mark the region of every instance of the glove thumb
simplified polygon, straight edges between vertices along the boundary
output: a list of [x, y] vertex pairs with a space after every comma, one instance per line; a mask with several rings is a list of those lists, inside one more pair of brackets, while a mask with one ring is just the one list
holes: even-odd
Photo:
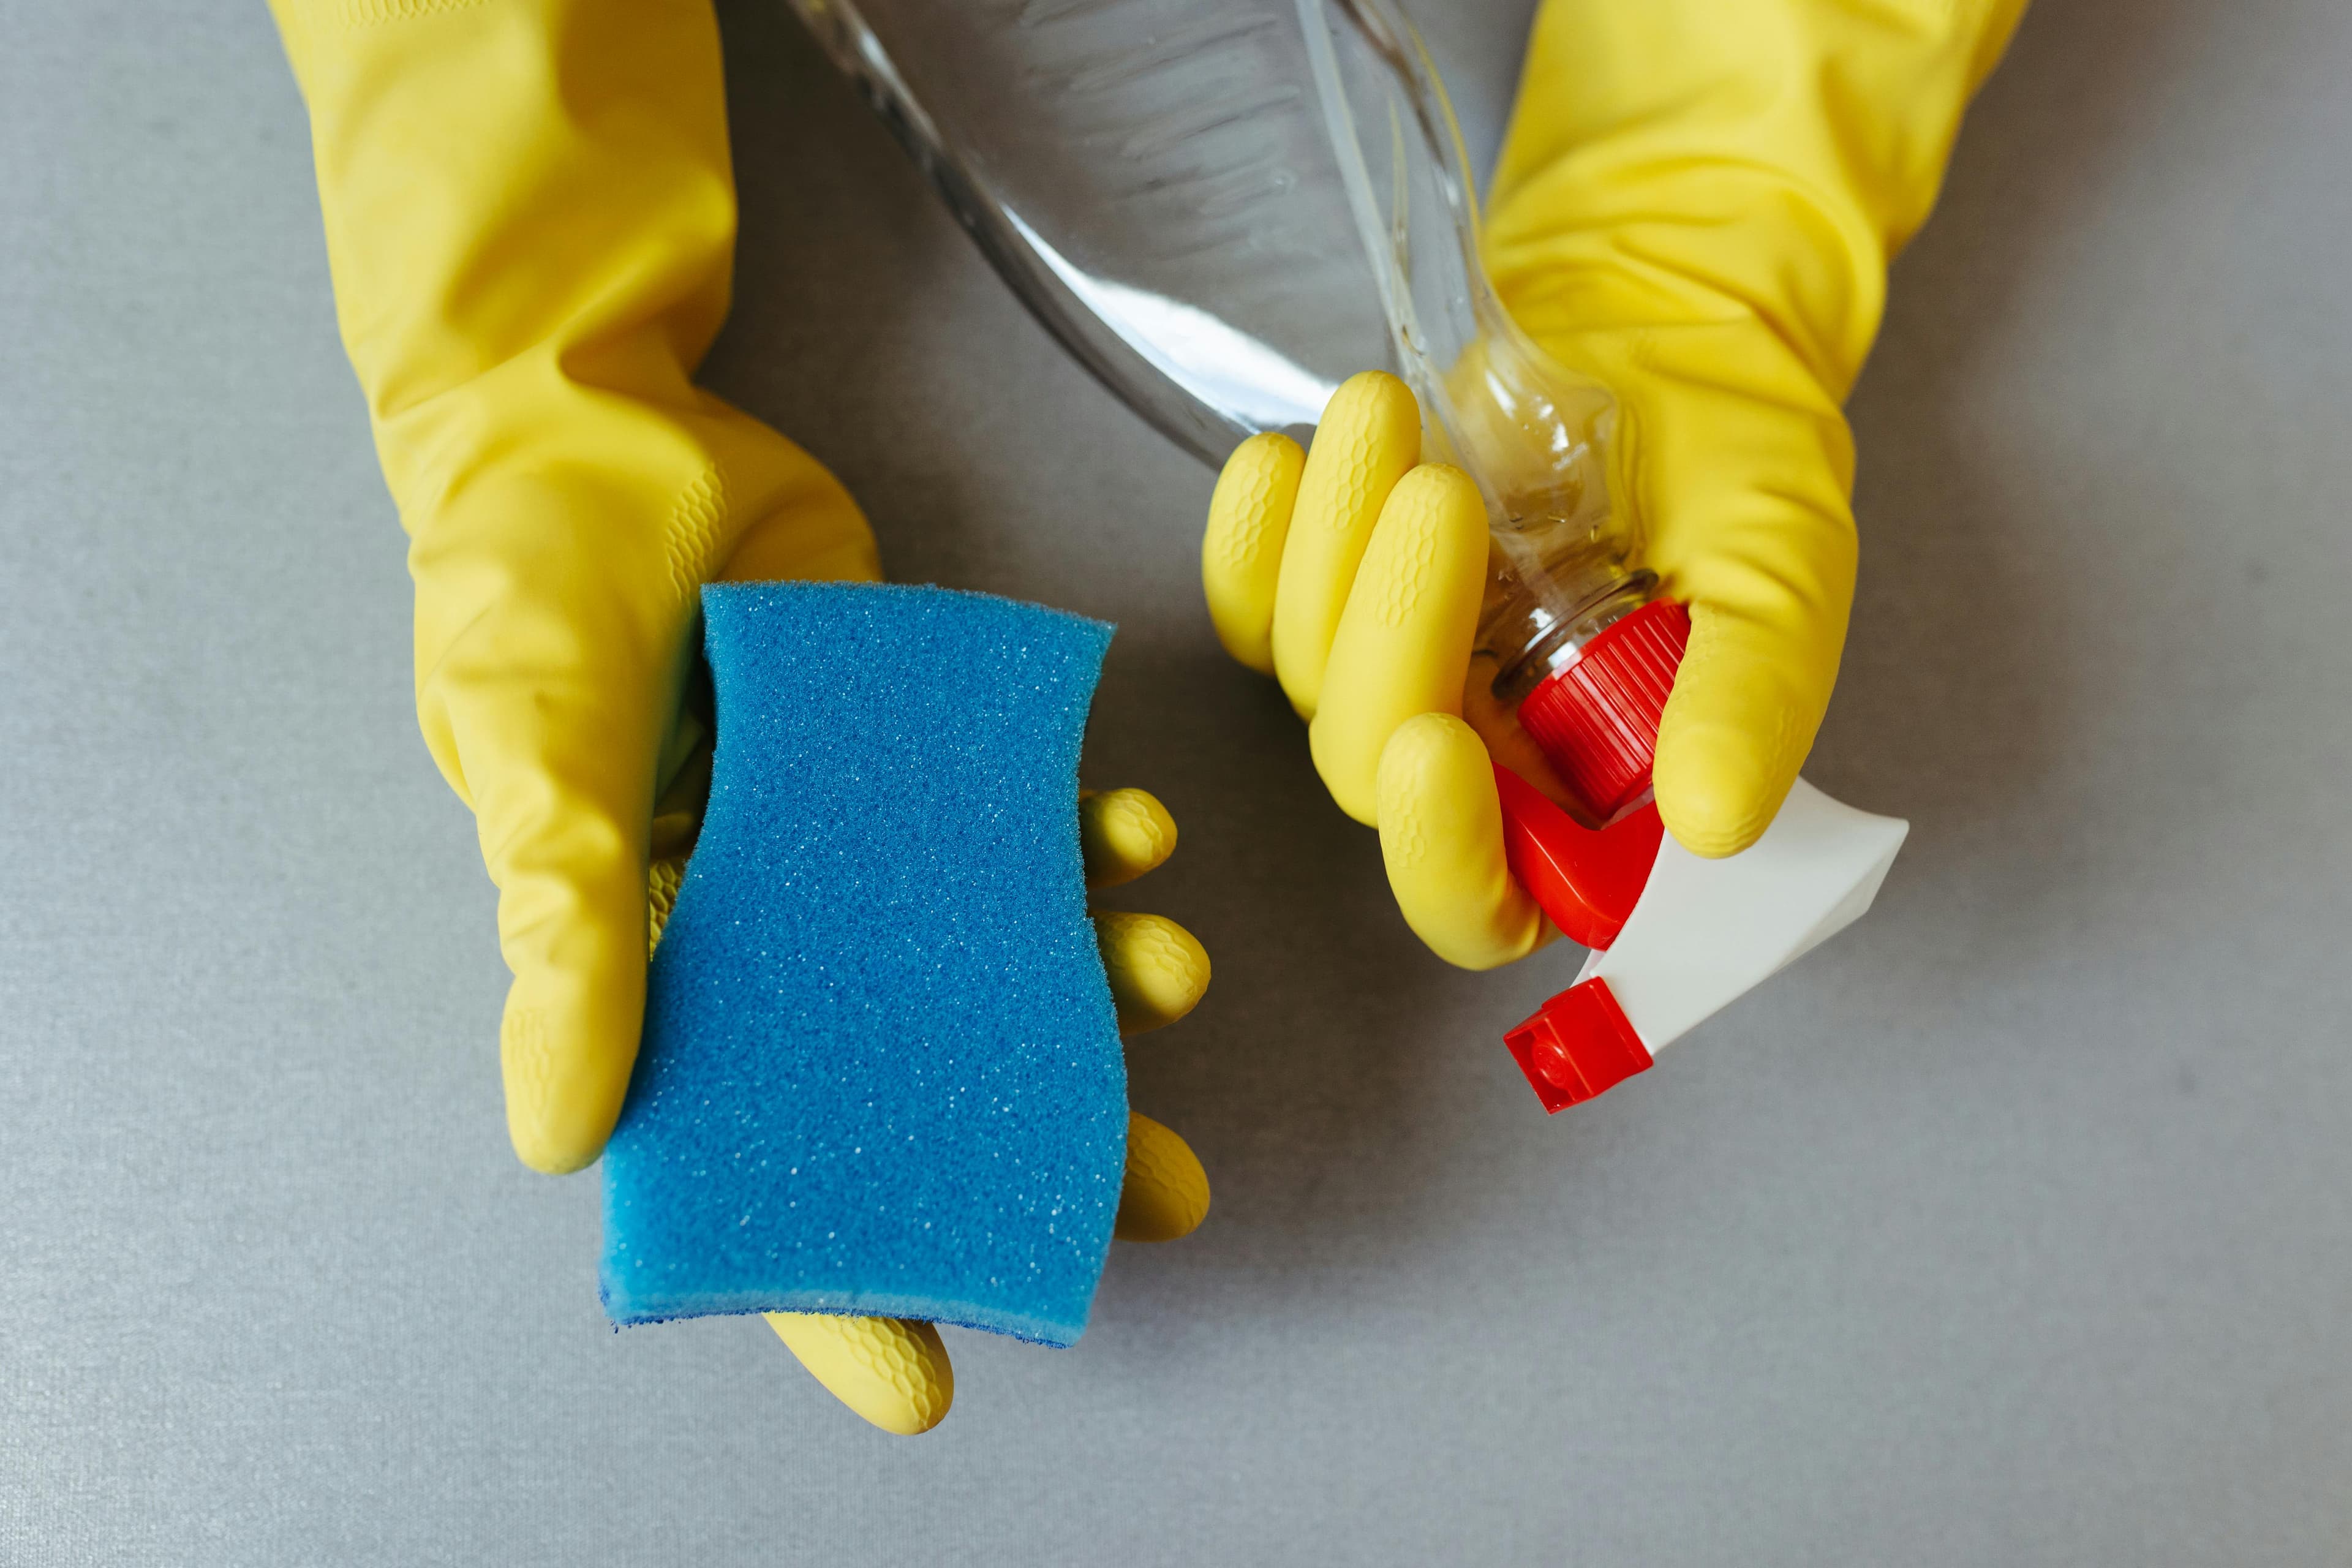
[[[483, 861], [499, 891], [498, 921], [502, 954], [513, 975], [499, 1036], [509, 1129], [517, 1155], [531, 1168], [555, 1173], [581, 1169], [596, 1160], [622, 1107], [641, 1031], [647, 952], [646, 846], [663, 730], [676, 708], [688, 599], [657, 608], [612, 578], [577, 536], [581, 518], [595, 516], [593, 500], [533, 487], [501, 498], [498, 546], [462, 562], [418, 561], [419, 580], [473, 577], [473, 612], [419, 684], [419, 718], [437, 762], [475, 814]], [[420, 647], [427, 645], [426, 595], [420, 595]]]
[[1856, 542], [1851, 509], [1853, 443], [1841, 410], [1790, 349], [1759, 323], [1748, 321], [1640, 331], [1632, 354], [1641, 370], [1618, 381], [1629, 405], [1623, 490], [1633, 497], [1666, 593], [1690, 605], [1692, 637], [1661, 720], [1653, 773], [1665, 827], [1695, 854], [1726, 857], [1751, 845], [1772, 821], [1811, 750], [1837, 675], [1856, 572]]

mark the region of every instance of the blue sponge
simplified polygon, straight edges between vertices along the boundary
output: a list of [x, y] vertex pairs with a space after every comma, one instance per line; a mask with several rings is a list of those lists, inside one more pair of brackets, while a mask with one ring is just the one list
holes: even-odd
[[1122, 1177], [1128, 1120], [1125, 1068], [1113, 1004], [1085, 902], [1076, 810], [1080, 740], [1111, 627], [1034, 605], [931, 587], [774, 584], [708, 586], [703, 598], [719, 737], [706, 821], [651, 969], [645, 1034], [628, 1100], [604, 1156], [604, 1302], [615, 1324], [773, 1310], [916, 1317], [1066, 1346], [1081, 1334], [1109, 1242]]

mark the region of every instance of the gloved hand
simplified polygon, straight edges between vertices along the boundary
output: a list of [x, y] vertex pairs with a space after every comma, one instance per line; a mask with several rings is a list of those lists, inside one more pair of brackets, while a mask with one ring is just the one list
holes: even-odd
[[[1882, 317], [1887, 261], [1928, 215], [1966, 103], [2006, 45], [2024, 0], [1906, 0], [1870, 8], [1838, 0], [1546, 1], [1538, 15], [1486, 226], [1486, 258], [1512, 316], [1562, 365], [1609, 388], [1618, 400], [1612, 500], [1633, 513], [1666, 594], [1689, 605], [1692, 637], [1660, 726], [1653, 779], [1664, 826], [1694, 853], [1727, 856], [1753, 843], [1773, 818], [1810, 751], [1837, 672], [1855, 574], [1852, 439], [1841, 410]], [[1486, 695], [1492, 669], [1465, 671], [1476, 600], [1455, 522], [1389, 543], [1395, 497], [1457, 485], [1417, 473], [1419, 422], [1401, 384], [1358, 379], [1337, 395], [1304, 464], [1285, 437], [1258, 437], [1234, 453], [1212, 506], [1203, 574], [1221, 638], [1242, 661], [1276, 674], [1313, 731], [1317, 764], [1341, 806], [1381, 827], [1391, 883], [1409, 922], [1443, 957], [1473, 968], [1512, 961], [1551, 934], [1505, 868], [1487, 747], [1541, 786], [1557, 787], [1517, 724]]]
[[[520, 1158], [540, 1171], [575, 1171], [596, 1159], [619, 1111], [639, 1041], [649, 930], [667, 909], [707, 787], [708, 737], [684, 709], [699, 586], [708, 579], [877, 579], [873, 535], [846, 491], [809, 456], [689, 379], [727, 311], [735, 217], [717, 28], [709, 0], [486, 0], [442, 6], [358, 0], [271, 0], [310, 115], [321, 205], [343, 339], [367, 396], [383, 470], [411, 541], [419, 720], [433, 758], [475, 814], [512, 983], [499, 1037], [509, 1132]], [[1181, 1015], [1208, 978], [1197, 942], [1166, 921], [1106, 916], [1106, 952], [1125, 1019]], [[1142, 1122], [1130, 1153], [1129, 1234], [1174, 1234], [1206, 1209], [1206, 1180], [1176, 1135]], [[1113, 832], [1103, 803], [1088, 810], [1090, 864], [1100, 877], [1153, 862], [1135, 827]], [[855, 1383], [813, 1331], [786, 1336], [836, 1389]], [[1126, 793], [1116, 810], [1173, 834], [1156, 805]], [[836, 1347], [879, 1344], [894, 1331], [828, 1326]]]

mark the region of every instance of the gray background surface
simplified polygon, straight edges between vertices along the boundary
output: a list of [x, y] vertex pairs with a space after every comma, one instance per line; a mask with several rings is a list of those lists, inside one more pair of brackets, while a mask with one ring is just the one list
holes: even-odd
[[[1215, 955], [1218, 982], [1194, 1019], [1134, 1051], [1135, 1100], [1192, 1138], [1216, 1183], [1212, 1221], [1184, 1246], [1117, 1252], [1085, 1344], [1065, 1354], [959, 1333], [959, 1408], [929, 1438], [887, 1440], [849, 1418], [750, 1321], [610, 1333], [594, 1300], [595, 1182], [530, 1177], [507, 1152], [492, 1038], [504, 981], [468, 820], [430, 767], [412, 721], [404, 549], [335, 338], [300, 109], [258, 3], [5, 0], [0, 79], [0, 1559], [11, 1564], [499, 1563], [2323, 1563], [2352, 1557], [2352, 1180], [2347, 767], [2352, 233], [2352, 13], [2337, 0], [2042, 0], [1970, 121], [1940, 214], [1900, 267], [1886, 333], [1856, 400], [1865, 565], [1843, 688], [1809, 773], [1832, 793], [1916, 823], [1875, 915], [1593, 1107], [1545, 1121], [1496, 1037], [1569, 974], [1565, 954], [1480, 979], [1423, 953], [1386, 900], [1374, 839], [1328, 805], [1280, 698], [1221, 658], [1197, 597], [1194, 550], [1211, 478], [1099, 393], [1027, 320], [776, 5], [725, 6], [745, 209], [740, 309], [708, 376], [834, 464], [873, 514], [893, 574], [1050, 600], [1121, 623], [1090, 744], [1090, 777], [1160, 791], [1184, 827], [1179, 858], [1126, 900], [1187, 921]], [[1527, 0], [1427, 6], [1475, 142], [1493, 145]]]

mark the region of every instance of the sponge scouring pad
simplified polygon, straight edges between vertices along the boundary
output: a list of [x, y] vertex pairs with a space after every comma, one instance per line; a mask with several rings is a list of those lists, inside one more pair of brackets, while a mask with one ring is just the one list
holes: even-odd
[[605, 1153], [603, 1299], [616, 1324], [766, 1310], [929, 1319], [1066, 1346], [1081, 1333], [1113, 1229], [1128, 1134], [1126, 1075], [1112, 999], [1086, 907], [1076, 814], [1078, 748], [1111, 628], [1077, 616], [975, 594], [886, 585], [761, 584], [705, 588], [706, 649], [715, 681], [719, 740], [706, 820], [650, 971], [645, 1033], [626, 1105]]

